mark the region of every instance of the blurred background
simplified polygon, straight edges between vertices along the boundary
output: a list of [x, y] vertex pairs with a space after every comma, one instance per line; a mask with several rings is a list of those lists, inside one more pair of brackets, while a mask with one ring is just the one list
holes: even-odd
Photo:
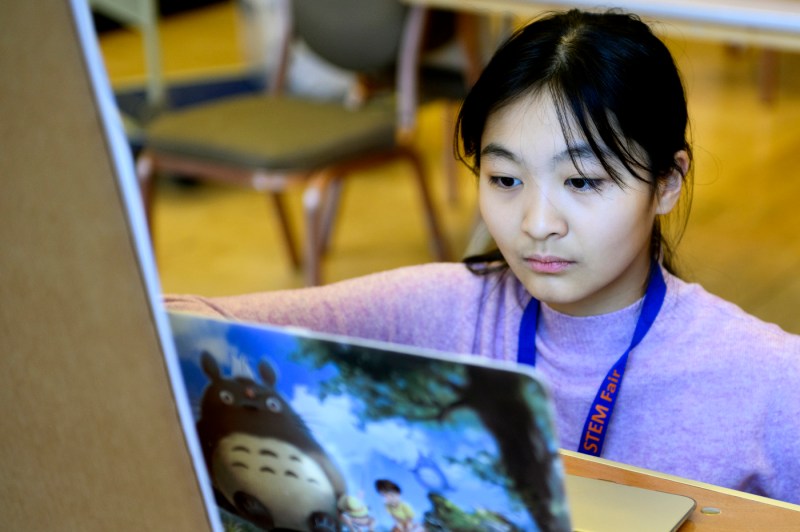
[[[800, 145], [800, 56], [789, 52], [765, 54], [763, 49], [721, 40], [696, 40], [659, 22], [655, 30], [665, 29], [665, 39], [680, 66], [687, 87], [695, 154], [695, 190], [688, 227], [677, 250], [682, 276], [791, 332], [800, 333]], [[304, 286], [303, 274], [291, 267], [277, 234], [276, 218], [263, 194], [246, 188], [211, 184], [175, 176], [157, 181], [153, 231], [156, 258], [164, 292], [215, 296]], [[158, 19], [161, 67], [170, 105], [187, 105], [232, 91], [258, 90], [263, 78], [253, 74], [270, 58], [268, 0], [161, 0]], [[395, 163], [349, 177], [344, 187], [341, 208], [323, 268], [325, 283], [373, 272], [432, 260], [417, 196], [403, 163]], [[450, 128], [455, 105], [435, 99], [420, 106], [413, 143], [421, 152], [452, 259], [458, 259], [470, 240], [476, 217], [475, 180], [465, 168], [458, 167], [451, 182], [443, 154], [451, 152]], [[153, 110], [144, 105], [147, 70], [141, 32], [123, 26], [96, 9], [95, 18], [107, 70], [122, 109], [144, 121]], [[346, 80], [306, 53], [291, 81], [301, 91], [339, 90]], [[497, 20], [488, 16], [480, 25], [490, 36], [523, 21], [516, 19]], [[289, 215], [301, 228], [301, 190], [293, 189], [288, 196]], [[772, 78], [772, 86], [765, 92], [764, 77]], [[484, 49], [493, 46], [491, 39], [483, 39]]]

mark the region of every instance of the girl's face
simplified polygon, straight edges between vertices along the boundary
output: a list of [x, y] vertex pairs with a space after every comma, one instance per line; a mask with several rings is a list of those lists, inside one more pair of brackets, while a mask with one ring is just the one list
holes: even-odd
[[400, 494], [396, 492], [390, 491], [381, 492], [382, 497], [383, 496], [385, 503], [391, 506], [397, 506], [400, 502]]
[[[525, 96], [490, 115], [482, 136], [480, 160], [479, 203], [484, 221], [511, 269], [531, 295], [560, 312], [581, 316], [612, 312], [635, 302], [644, 294], [650, 263], [650, 240], [655, 215], [669, 213], [680, 195], [680, 175], [667, 181], [672, 184], [654, 194], [651, 185], [636, 178], [619, 165], [624, 188], [614, 182], [585, 143], [578, 137], [572, 150], [568, 148], [551, 99], [546, 90], [532, 96]], [[574, 155], [587, 179], [580, 176], [569, 154]]]

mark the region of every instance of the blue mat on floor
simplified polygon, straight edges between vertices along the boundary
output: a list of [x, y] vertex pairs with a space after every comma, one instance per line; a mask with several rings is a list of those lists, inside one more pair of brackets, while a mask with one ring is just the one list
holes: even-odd
[[[177, 109], [233, 95], [262, 91], [267, 87], [262, 75], [253, 75], [208, 78], [172, 83], [167, 86], [167, 109]], [[117, 104], [122, 112], [139, 123], [145, 123], [158, 113], [159, 109], [153, 109], [147, 104], [145, 86], [116, 90], [115, 93]]]
[[135, 127], [143, 125], [165, 110], [179, 109], [222, 98], [236, 95], [263, 91], [266, 87], [266, 81], [264, 76], [259, 74], [206, 78], [170, 83], [166, 88], [166, 100], [165, 107], [160, 109], [152, 107], [147, 101], [145, 86], [138, 86], [114, 91], [116, 102], [121, 112], [127, 118], [128, 126], [134, 128], [129, 132], [128, 139], [135, 158], [142, 146], [138, 134], [134, 133]]

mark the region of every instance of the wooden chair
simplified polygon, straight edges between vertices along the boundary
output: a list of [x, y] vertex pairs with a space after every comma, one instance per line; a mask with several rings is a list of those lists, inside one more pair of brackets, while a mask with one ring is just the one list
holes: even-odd
[[158, 10], [156, 0], [89, 0], [89, 4], [92, 9], [126, 26], [138, 29], [141, 35], [147, 75], [146, 94], [147, 104], [155, 110], [165, 107], [167, 103], [167, 92], [163, 77], [161, 58], [161, 49], [158, 28]]
[[[442, 165], [445, 182], [446, 199], [451, 206], [457, 204], [459, 199], [458, 184], [458, 171], [453, 149], [453, 139], [455, 131], [455, 117], [460, 106], [467, 93], [478, 77], [484, 65], [484, 46], [482, 39], [481, 17], [477, 14], [443, 9], [431, 9], [429, 13], [429, 22], [426, 31], [421, 60], [419, 78], [420, 101], [423, 105], [429, 102], [443, 102], [442, 110], [443, 140]], [[443, 50], [460, 52], [460, 61], [443, 64], [432, 59]]]
[[[172, 173], [248, 186], [268, 194], [279, 216], [283, 241], [293, 266], [300, 267], [301, 261], [284, 203], [284, 193], [288, 187], [298, 183], [304, 186], [303, 205], [305, 224], [303, 268], [308, 286], [321, 283], [321, 262], [328, 244], [343, 179], [355, 170], [397, 159], [406, 161], [412, 169], [410, 175], [418, 187], [435, 259], [444, 261], [449, 255], [430, 194], [423, 166], [411, 143], [416, 118], [418, 59], [428, 10], [418, 6], [410, 7], [396, 0], [283, 0], [282, 17], [285, 29], [280, 64], [272, 82], [270, 93], [230, 97], [163, 114], [145, 126], [142, 151], [137, 161], [137, 172], [147, 215], [152, 223], [153, 179], [160, 173]], [[357, 73], [365, 88], [382, 85], [373, 80], [393, 78], [392, 91], [366, 91], [358, 104], [302, 99], [284, 93], [289, 43], [299, 37], [316, 53], [334, 65]]]

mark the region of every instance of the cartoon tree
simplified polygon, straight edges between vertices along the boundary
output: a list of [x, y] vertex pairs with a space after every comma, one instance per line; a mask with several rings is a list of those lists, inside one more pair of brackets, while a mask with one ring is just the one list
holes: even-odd
[[547, 437], [535, 423], [535, 416], [524, 399], [524, 382], [516, 373], [470, 366], [454, 366], [446, 362], [401, 355], [395, 356], [390, 367], [385, 364], [383, 354], [361, 347], [304, 338], [295, 356], [310, 359], [318, 368], [331, 363], [338, 369], [338, 376], [321, 383], [320, 396], [337, 395], [346, 392], [360, 397], [365, 405], [364, 418], [376, 421], [393, 417], [436, 423], [441, 423], [464, 409], [475, 414], [495, 440], [499, 453], [498, 460], [504, 473], [538, 527], [545, 531], [560, 531], [571, 529], [564, 509], [551, 507], [551, 502], [559, 499], [560, 484], [557, 471], [552, 468], [552, 451], [547, 444]]

